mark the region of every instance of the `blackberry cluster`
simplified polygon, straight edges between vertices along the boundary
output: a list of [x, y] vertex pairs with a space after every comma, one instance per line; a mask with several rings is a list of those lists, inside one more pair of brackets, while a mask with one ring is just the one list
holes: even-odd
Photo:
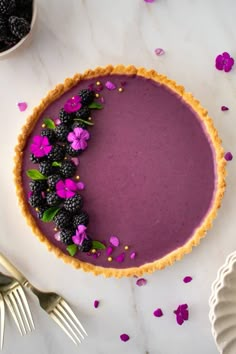
[[61, 180], [61, 176], [56, 174], [54, 175], [49, 176], [47, 182], [48, 182], [48, 186], [50, 190], [54, 190], [56, 187], [57, 182], [60, 180]]
[[70, 131], [70, 129], [67, 125], [63, 124], [58, 125], [55, 129], [55, 133], [56, 137], [59, 142], [65, 142], [67, 141], [67, 137]]
[[77, 127], [84, 129], [86, 129], [86, 124], [84, 122], [79, 121], [75, 122], [72, 126], [72, 130]]
[[92, 246], [92, 240], [88, 235], [86, 240], [85, 238], [81, 246], [78, 246], [78, 249], [82, 252], [89, 252], [91, 250]]
[[71, 223], [71, 214], [66, 210], [62, 208], [63, 209], [59, 210], [55, 217], [54, 216], [53, 220], [57, 228], [58, 227], [60, 229], [65, 229], [70, 227]]
[[73, 177], [76, 171], [76, 167], [73, 161], [63, 161], [60, 167], [60, 174], [65, 178], [69, 178]]
[[83, 107], [75, 113], [75, 119], [80, 119], [87, 120], [90, 116], [91, 112], [89, 108], [86, 106]]
[[64, 159], [66, 151], [65, 151], [64, 147], [58, 144], [54, 144], [52, 149], [50, 153], [47, 156], [48, 160], [54, 162], [52, 161], [58, 162], [62, 161]]
[[79, 214], [74, 216], [73, 219], [73, 226], [75, 229], [79, 226], [77, 225], [83, 225], [87, 226], [89, 222], [89, 216], [87, 212], [85, 211], [83, 211]]
[[39, 169], [40, 173], [44, 175], [45, 176], [51, 176], [49, 175], [53, 174], [53, 167], [50, 161], [42, 161], [39, 165]]
[[39, 193], [46, 190], [47, 188], [47, 182], [44, 180], [32, 180], [31, 182], [30, 180], [29, 186], [31, 191], [34, 192]]
[[54, 130], [46, 128], [47, 129], [43, 129], [41, 132], [41, 136], [43, 136], [47, 137], [51, 145], [52, 144], [56, 141], [56, 136]]
[[33, 164], [37, 164], [41, 162], [42, 162], [43, 158], [37, 158], [34, 154], [30, 154], [30, 160]]
[[93, 101], [95, 97], [95, 95], [94, 91], [87, 89], [82, 89], [79, 93], [80, 98], [81, 96], [81, 101], [84, 106], [87, 105], [91, 104]]
[[28, 199], [30, 205], [34, 208], [35, 208], [39, 207], [43, 205], [44, 201], [41, 195], [41, 193], [34, 193], [29, 197], [29, 201]]
[[66, 112], [65, 111], [63, 108], [60, 110], [59, 117], [62, 124], [68, 125], [72, 124], [74, 119], [74, 115]]
[[11, 30], [12, 35], [13, 35], [20, 40], [27, 35], [30, 31], [30, 24], [24, 18], [20, 18], [16, 16], [11, 16], [8, 21], [10, 32]]
[[47, 204], [51, 207], [53, 206], [57, 206], [61, 203], [62, 199], [58, 196], [56, 192], [52, 191], [53, 192], [49, 192], [46, 197]]
[[64, 208], [71, 213], [75, 213], [79, 211], [82, 208], [83, 204], [83, 200], [81, 196], [80, 195], [76, 195], [70, 198], [65, 200], [64, 204]]
[[69, 245], [73, 243], [72, 238], [73, 234], [74, 236], [75, 234], [74, 230], [67, 229], [63, 229], [62, 231], [61, 229], [60, 235], [60, 239], [64, 244]]
[[8, 30], [5, 18], [2, 16], [0, 16], [0, 41], [5, 41], [7, 39], [8, 35]]
[[0, 14], [3, 15], [7, 16], [8, 15], [12, 13], [16, 7], [16, 3], [15, 0], [1, 0], [0, 3]]

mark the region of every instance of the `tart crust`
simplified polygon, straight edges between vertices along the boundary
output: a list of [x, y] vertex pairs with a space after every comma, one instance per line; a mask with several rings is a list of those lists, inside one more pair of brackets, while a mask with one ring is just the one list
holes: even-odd
[[[114, 277], [118, 278], [126, 276], [140, 276], [145, 273], [150, 273], [162, 269], [180, 259], [186, 254], [191, 252], [193, 247], [199, 244], [200, 240], [204, 237], [207, 231], [211, 228], [213, 220], [216, 217], [218, 209], [220, 208], [226, 185], [225, 180], [226, 173], [225, 164], [224, 153], [218, 133], [208, 113], [192, 95], [192, 94], [185, 92], [184, 86], [180, 86], [165, 76], [158, 73], [154, 70], [147, 70], [141, 67], [117, 65], [117, 66], [109, 65], [105, 67], [98, 67], [93, 70], [88, 70], [81, 74], [77, 73], [73, 78], [67, 78], [63, 84], [59, 84], [44, 97], [40, 104], [34, 109], [32, 114], [28, 118], [18, 138], [18, 142], [15, 148], [14, 167], [14, 180], [19, 204], [22, 212], [33, 232], [47, 247], [49, 251], [53, 251], [57, 257], [63, 259], [64, 262], [69, 263], [76, 268], [81, 268], [85, 271], [89, 271], [97, 275], [103, 274], [106, 277]], [[181, 247], [173, 251], [162, 258], [150, 263], [143, 264], [142, 266], [123, 269], [106, 268], [94, 265], [84, 262], [65, 254], [58, 248], [50, 243], [45, 235], [39, 229], [29, 209], [27, 200], [25, 199], [21, 175], [22, 173], [23, 152], [28, 138], [34, 127], [39, 117], [46, 108], [63, 94], [84, 79], [94, 78], [104, 76], [110, 74], [115, 74], [136, 75], [151, 79], [169, 88], [182, 98], [198, 115], [203, 122], [215, 151], [215, 161], [216, 167], [217, 183], [214, 200], [211, 207], [200, 226], [197, 229], [189, 241]]]

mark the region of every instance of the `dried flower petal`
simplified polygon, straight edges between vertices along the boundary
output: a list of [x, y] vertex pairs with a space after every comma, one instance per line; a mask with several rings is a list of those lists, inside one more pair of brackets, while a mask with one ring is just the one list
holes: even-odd
[[233, 156], [231, 152], [226, 152], [228, 153], [225, 153], [224, 157], [226, 161], [231, 161], [233, 158]]
[[133, 259], [136, 257], [136, 252], [132, 252], [130, 255], [130, 259], [134, 260]]
[[120, 335], [120, 339], [124, 342], [128, 341], [130, 339], [129, 335], [128, 335], [124, 333], [125, 334], [122, 334]]
[[103, 96], [100, 97], [100, 102], [103, 103], [105, 103], [105, 100]]
[[181, 314], [177, 314], [176, 319], [177, 323], [180, 325], [182, 325], [184, 322], [184, 320]]
[[221, 111], [228, 111], [230, 109], [226, 106], [221, 106]]
[[188, 305], [186, 304], [182, 304], [178, 306], [178, 307], [174, 312], [176, 316], [176, 320], [179, 325], [182, 325], [184, 321], [187, 321], [189, 317]]
[[78, 182], [77, 185], [77, 189], [80, 190], [84, 190], [85, 188], [85, 184], [82, 182]]
[[156, 48], [155, 50], [155, 54], [158, 56], [161, 56], [165, 54], [165, 53], [164, 49], [160, 48]]
[[26, 102], [19, 102], [17, 105], [21, 113], [22, 112], [23, 112], [27, 109], [28, 105]]
[[54, 238], [58, 241], [60, 241], [60, 231], [54, 234]]
[[59, 118], [55, 118], [54, 123], [55, 121], [55, 125], [57, 125], [57, 126], [61, 124], [61, 120]]
[[188, 283], [192, 281], [192, 277], [191, 276], [187, 276], [183, 278], [183, 282], [186, 283]]
[[80, 162], [79, 158], [77, 157], [73, 157], [72, 156], [71, 161], [73, 161], [76, 166], [79, 166]]
[[163, 313], [161, 309], [159, 308], [157, 309], [153, 312], [153, 315], [156, 317], [162, 317], [163, 315]]
[[106, 255], [109, 256], [112, 254], [113, 250], [113, 249], [110, 245], [106, 250]]
[[94, 308], [98, 308], [99, 304], [99, 302], [100, 301], [96, 300], [94, 302]]
[[147, 280], [143, 278], [140, 278], [136, 281], [136, 285], [139, 286], [143, 286], [147, 284]]
[[112, 90], [116, 89], [116, 85], [110, 81], [107, 81], [105, 84], [105, 85], [108, 90]]
[[116, 261], [119, 263], [122, 263], [124, 261], [125, 257], [125, 253], [121, 253], [120, 255], [116, 257]]
[[118, 247], [120, 243], [119, 239], [117, 239], [119, 238], [115, 236], [111, 236], [110, 239], [110, 244], [114, 246], [114, 247]]

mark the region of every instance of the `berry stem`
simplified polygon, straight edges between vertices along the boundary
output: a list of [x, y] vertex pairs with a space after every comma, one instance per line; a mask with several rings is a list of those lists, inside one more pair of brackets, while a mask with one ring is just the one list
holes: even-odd
[[85, 124], [92, 126], [94, 125], [94, 123], [81, 119], [73, 119], [76, 121], [83, 122]]

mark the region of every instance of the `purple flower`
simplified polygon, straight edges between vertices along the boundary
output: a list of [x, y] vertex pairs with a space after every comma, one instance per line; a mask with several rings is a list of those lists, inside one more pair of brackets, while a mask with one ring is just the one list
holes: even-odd
[[73, 96], [72, 98], [68, 99], [64, 105], [64, 110], [68, 113], [72, 113], [78, 111], [82, 106], [81, 101], [81, 97], [79, 96]]
[[110, 240], [110, 244], [115, 247], [118, 247], [120, 243], [119, 238], [115, 236], [111, 236], [109, 242]]
[[181, 304], [183, 305], [179, 305], [178, 307], [174, 312], [176, 316], [176, 320], [179, 325], [181, 325], [185, 322], [183, 321], [187, 321], [189, 317], [188, 305], [186, 304]]
[[116, 89], [116, 85], [110, 81], [107, 81], [105, 84], [105, 85], [108, 90], [112, 90]]
[[120, 337], [121, 341], [125, 342], [129, 340], [130, 339], [129, 335], [124, 333], [125, 334], [121, 334]]
[[139, 278], [138, 280], [137, 278], [136, 285], [139, 286], [145, 286], [147, 284], [147, 280], [144, 278]]
[[88, 131], [78, 127], [76, 127], [73, 131], [68, 134], [67, 139], [71, 144], [71, 147], [75, 150], [85, 150], [87, 147], [87, 141], [90, 137], [90, 135]]
[[33, 142], [30, 147], [30, 151], [37, 157], [42, 157], [49, 154], [52, 149], [52, 146], [51, 146], [47, 137], [39, 136], [34, 136], [33, 138]]
[[66, 199], [73, 197], [76, 193], [77, 189], [77, 183], [70, 179], [66, 179], [65, 181], [61, 180], [59, 180], [56, 184], [56, 192], [59, 197]]
[[223, 53], [217, 56], [215, 60], [215, 67], [219, 70], [223, 70], [226, 72], [232, 71], [231, 70], [234, 64], [234, 60], [231, 56], [230, 58], [230, 54], [226, 52], [223, 52]]
[[86, 230], [87, 228], [83, 225], [78, 225], [78, 227], [76, 231], [76, 233], [73, 237], [72, 235], [72, 239], [74, 243], [74, 244], [82, 246], [80, 245], [82, 245], [84, 240], [87, 239]]

